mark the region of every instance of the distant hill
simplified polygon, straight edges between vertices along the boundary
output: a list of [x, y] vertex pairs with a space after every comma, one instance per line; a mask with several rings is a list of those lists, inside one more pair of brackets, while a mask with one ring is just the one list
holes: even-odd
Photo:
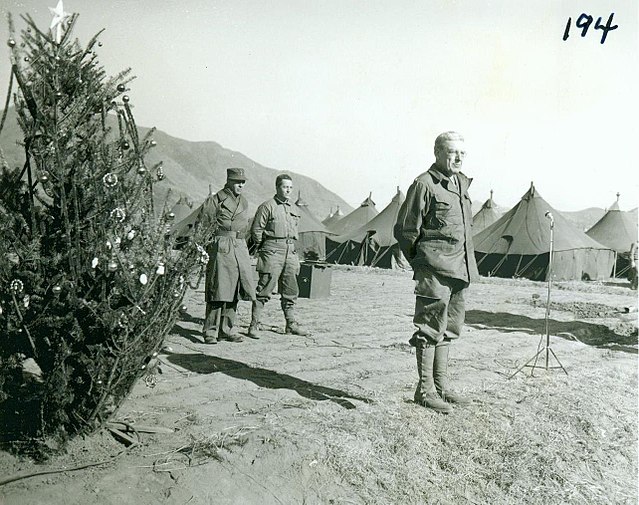
[[591, 227], [604, 216], [606, 210], [596, 207], [593, 207], [578, 211], [562, 211], [563, 216], [578, 228], [583, 231], [587, 231]]
[[[339, 206], [346, 214], [352, 209], [344, 200], [313, 179], [287, 170], [278, 170], [262, 166], [241, 153], [227, 149], [215, 142], [193, 142], [173, 137], [157, 129], [153, 136], [157, 143], [145, 159], [150, 166], [162, 160], [166, 179], [154, 185], [158, 190], [158, 200], [164, 201], [165, 196], [170, 188], [169, 206], [174, 204], [182, 194], [197, 205], [205, 199], [208, 194], [210, 184], [213, 193], [223, 187], [226, 177], [226, 167], [240, 167], [246, 170], [248, 181], [243, 192], [248, 199], [251, 212], [262, 202], [275, 194], [274, 182], [277, 175], [284, 172], [289, 173], [293, 178], [295, 200], [299, 189], [310, 210], [319, 220], [324, 219], [330, 210]], [[0, 134], [0, 146], [10, 167], [22, 166], [24, 162], [24, 151], [17, 141], [22, 139], [22, 134], [17, 123], [15, 110], [10, 107], [4, 129]], [[138, 127], [141, 137], [150, 130], [146, 127]]]

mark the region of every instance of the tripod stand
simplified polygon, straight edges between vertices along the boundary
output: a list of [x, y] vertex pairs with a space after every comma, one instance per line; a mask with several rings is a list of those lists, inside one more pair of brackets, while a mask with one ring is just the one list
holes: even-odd
[[[513, 377], [522, 370], [527, 367], [531, 368], [530, 376], [533, 376], [535, 368], [545, 368], [545, 370], [556, 369], [562, 369], [568, 376], [568, 373], [561, 363], [557, 356], [550, 346], [549, 321], [550, 309], [551, 280], [552, 278], [552, 263], [554, 244], [554, 219], [550, 211], [547, 211], [544, 216], [550, 220], [550, 242], [549, 259], [547, 277], [547, 294], [545, 318], [545, 346], [542, 346], [544, 335], [542, 335], [538, 344], [537, 353], [523, 365], [516, 370], [512, 375], [508, 377], [509, 379]], [[537, 364], [541, 354], [545, 354], [545, 365]], [[550, 356], [552, 355], [559, 366], [550, 366]]]

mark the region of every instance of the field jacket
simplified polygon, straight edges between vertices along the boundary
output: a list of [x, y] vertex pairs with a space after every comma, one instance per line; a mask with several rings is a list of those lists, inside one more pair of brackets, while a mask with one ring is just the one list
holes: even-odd
[[472, 221], [471, 200], [468, 194], [468, 188], [472, 180], [461, 173], [456, 175], [459, 182], [458, 188], [433, 165], [429, 170], [417, 177], [408, 190], [406, 198], [399, 211], [394, 230], [394, 235], [402, 251], [414, 269], [425, 268], [439, 275], [468, 282], [478, 277], [472, 240]]

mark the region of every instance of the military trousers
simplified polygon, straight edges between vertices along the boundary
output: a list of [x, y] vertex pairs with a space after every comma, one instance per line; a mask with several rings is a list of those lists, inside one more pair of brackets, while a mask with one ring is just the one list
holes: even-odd
[[297, 279], [300, 269], [299, 260], [293, 244], [287, 244], [283, 247], [273, 247], [268, 244], [259, 251], [257, 270], [259, 274], [259, 278], [256, 293], [257, 300], [262, 303], [269, 301], [276, 288], [281, 298], [281, 304], [284, 311], [294, 306], [299, 294]]
[[413, 322], [417, 329], [410, 340], [410, 344], [414, 346], [422, 346], [426, 344], [436, 345], [445, 339], [452, 340], [459, 337], [463, 327], [465, 316], [465, 293], [469, 283], [462, 280], [441, 276], [427, 269], [417, 268], [414, 273], [416, 301]]
[[212, 337], [217, 338], [221, 335], [232, 335], [236, 333], [235, 324], [235, 320], [238, 300], [231, 302], [227, 302], [215, 301], [206, 303], [205, 320], [204, 319], [203, 332], [205, 337]]

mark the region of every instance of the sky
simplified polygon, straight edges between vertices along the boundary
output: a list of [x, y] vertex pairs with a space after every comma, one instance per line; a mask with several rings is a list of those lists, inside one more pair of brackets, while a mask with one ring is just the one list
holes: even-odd
[[[80, 13], [74, 32], [82, 44], [103, 28], [98, 55], [109, 75], [131, 66], [135, 78], [129, 93], [137, 124], [156, 127], [174, 136], [195, 141], [213, 141], [244, 154], [264, 166], [311, 176], [356, 208], [371, 192], [379, 210], [389, 202], [399, 186], [404, 193], [414, 179], [434, 162], [433, 141], [439, 133], [453, 129], [465, 135], [468, 154], [462, 171], [474, 179], [470, 190], [473, 200], [486, 200], [492, 188], [496, 204], [507, 208], [515, 204], [533, 183], [541, 195], [557, 210], [610, 207], [619, 191], [623, 211], [638, 205], [637, 128], [639, 59], [638, 0], [429, 0], [66, 0], [64, 11]], [[29, 12], [42, 28], [48, 28], [57, 0], [1, 0], [0, 13], [12, 12], [18, 28], [25, 26], [18, 15]], [[3, 103], [9, 76], [9, 47], [0, 54], [0, 87]], [[604, 26], [612, 13], [615, 28], [601, 44], [603, 30], [594, 28], [598, 16]], [[576, 24], [582, 13], [595, 18], [583, 37]], [[0, 22], [0, 41], [9, 39], [7, 22]], [[564, 37], [569, 18], [571, 22], [566, 41]]]

